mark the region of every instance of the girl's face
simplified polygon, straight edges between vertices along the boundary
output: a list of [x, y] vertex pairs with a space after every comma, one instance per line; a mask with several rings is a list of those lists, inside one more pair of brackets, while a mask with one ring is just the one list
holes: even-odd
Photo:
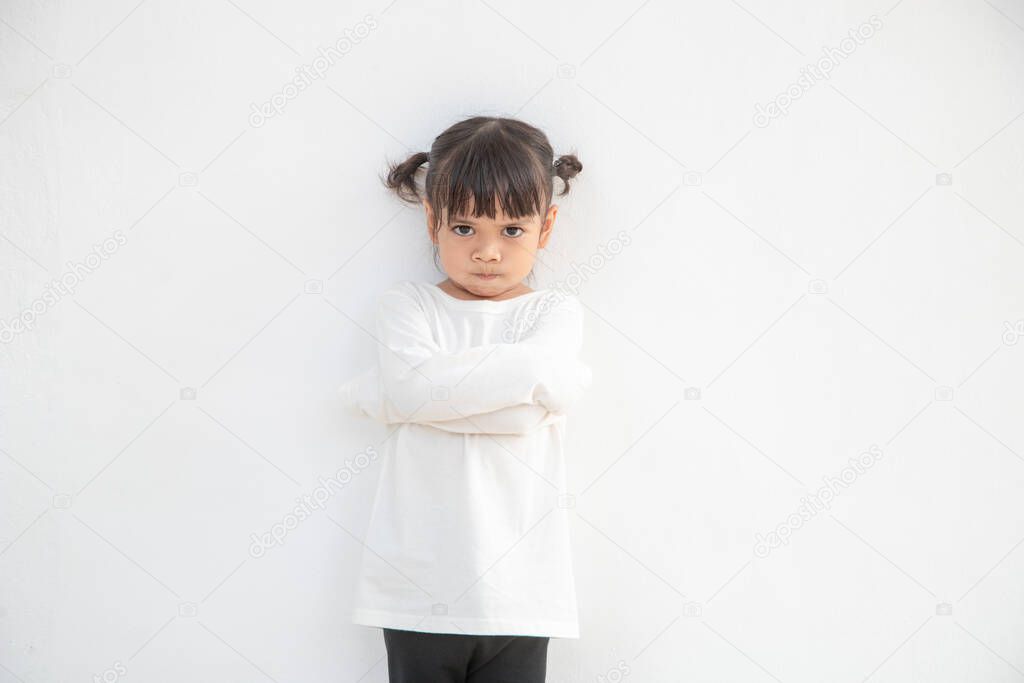
[[467, 216], [450, 216], [444, 214], [436, 236], [431, 229], [432, 210], [429, 202], [424, 201], [428, 232], [432, 241], [437, 244], [442, 267], [452, 282], [458, 287], [480, 298], [504, 298], [526, 293], [530, 289], [522, 282], [532, 269], [538, 249], [545, 247], [552, 231], [558, 207], [552, 204], [543, 218], [536, 214], [528, 218], [513, 219], [506, 216], [498, 204], [494, 220], [486, 216], [472, 217], [472, 205]]

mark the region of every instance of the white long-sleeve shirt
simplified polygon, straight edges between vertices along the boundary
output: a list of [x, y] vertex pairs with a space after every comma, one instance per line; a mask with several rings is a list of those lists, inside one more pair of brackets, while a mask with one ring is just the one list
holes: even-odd
[[579, 637], [565, 492], [564, 440], [567, 411], [591, 384], [591, 369], [578, 358], [582, 343], [582, 307], [575, 296], [547, 288], [501, 301], [456, 299], [433, 284], [402, 281], [384, 292], [377, 301], [375, 328], [378, 350], [376, 365], [338, 389], [352, 410], [389, 425], [394, 430], [381, 451], [380, 473], [354, 597], [352, 620], [356, 624], [439, 633]]

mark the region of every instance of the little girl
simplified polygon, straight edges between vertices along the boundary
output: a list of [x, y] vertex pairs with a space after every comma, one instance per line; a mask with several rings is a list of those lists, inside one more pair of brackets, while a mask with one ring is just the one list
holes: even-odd
[[[579, 638], [567, 513], [564, 453], [567, 411], [591, 384], [591, 370], [578, 357], [582, 342], [582, 305], [572, 293], [526, 286], [538, 253], [549, 242], [558, 208], [550, 203], [556, 175], [564, 193], [583, 165], [571, 154], [555, 158], [545, 133], [519, 120], [476, 116], [452, 125], [436, 138], [429, 153], [418, 153], [391, 168], [385, 183], [404, 200], [424, 207], [428, 233], [448, 279], [436, 284], [403, 280], [377, 298], [375, 326], [377, 363], [339, 389], [351, 409], [389, 425], [392, 430], [382, 449], [379, 480], [365, 544], [352, 615], [353, 623], [383, 628], [391, 683], [532, 683], [545, 681], [548, 638]], [[428, 165], [422, 190], [414, 177], [423, 164]]]

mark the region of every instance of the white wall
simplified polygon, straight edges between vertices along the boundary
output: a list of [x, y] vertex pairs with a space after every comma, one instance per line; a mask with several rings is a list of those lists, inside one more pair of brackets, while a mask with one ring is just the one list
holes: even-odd
[[[585, 357], [594, 369], [595, 385], [569, 424], [574, 546], [583, 638], [551, 641], [549, 681], [1018, 682], [1024, 674], [1024, 505], [1024, 342], [1024, 7], [1011, 0], [632, 2], [277, 3], [132, 1], [0, 7], [0, 256], [2, 260], [0, 436], [0, 681], [386, 681], [381, 632], [346, 622], [376, 471], [356, 463], [384, 432], [342, 415], [333, 390], [371, 360], [370, 307], [378, 291], [400, 278], [437, 280], [420, 212], [403, 208], [378, 182], [385, 161], [423, 150], [445, 126], [472, 114], [519, 116], [546, 130], [558, 154], [576, 150], [585, 167], [562, 210], [536, 284], [573, 286], [587, 307]], [[299, 499], [348, 466], [357, 474], [277, 545], [254, 558], [251, 538], [284, 521]], [[320, 79], [261, 122], [249, 114], [345, 35], [353, 39]], [[756, 540], [790, 520], [787, 543], [759, 552]], [[792, 86], [786, 115], [754, 114]], [[832, 68], [827, 80], [804, 72], [822, 59]]]

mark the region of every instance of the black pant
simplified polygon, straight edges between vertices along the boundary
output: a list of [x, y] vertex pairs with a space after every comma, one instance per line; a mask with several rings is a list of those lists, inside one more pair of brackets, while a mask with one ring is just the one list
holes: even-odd
[[389, 677], [389, 683], [541, 683], [545, 682], [548, 637], [513, 635], [475, 635], [419, 632], [384, 628], [383, 634], [387, 652]]

